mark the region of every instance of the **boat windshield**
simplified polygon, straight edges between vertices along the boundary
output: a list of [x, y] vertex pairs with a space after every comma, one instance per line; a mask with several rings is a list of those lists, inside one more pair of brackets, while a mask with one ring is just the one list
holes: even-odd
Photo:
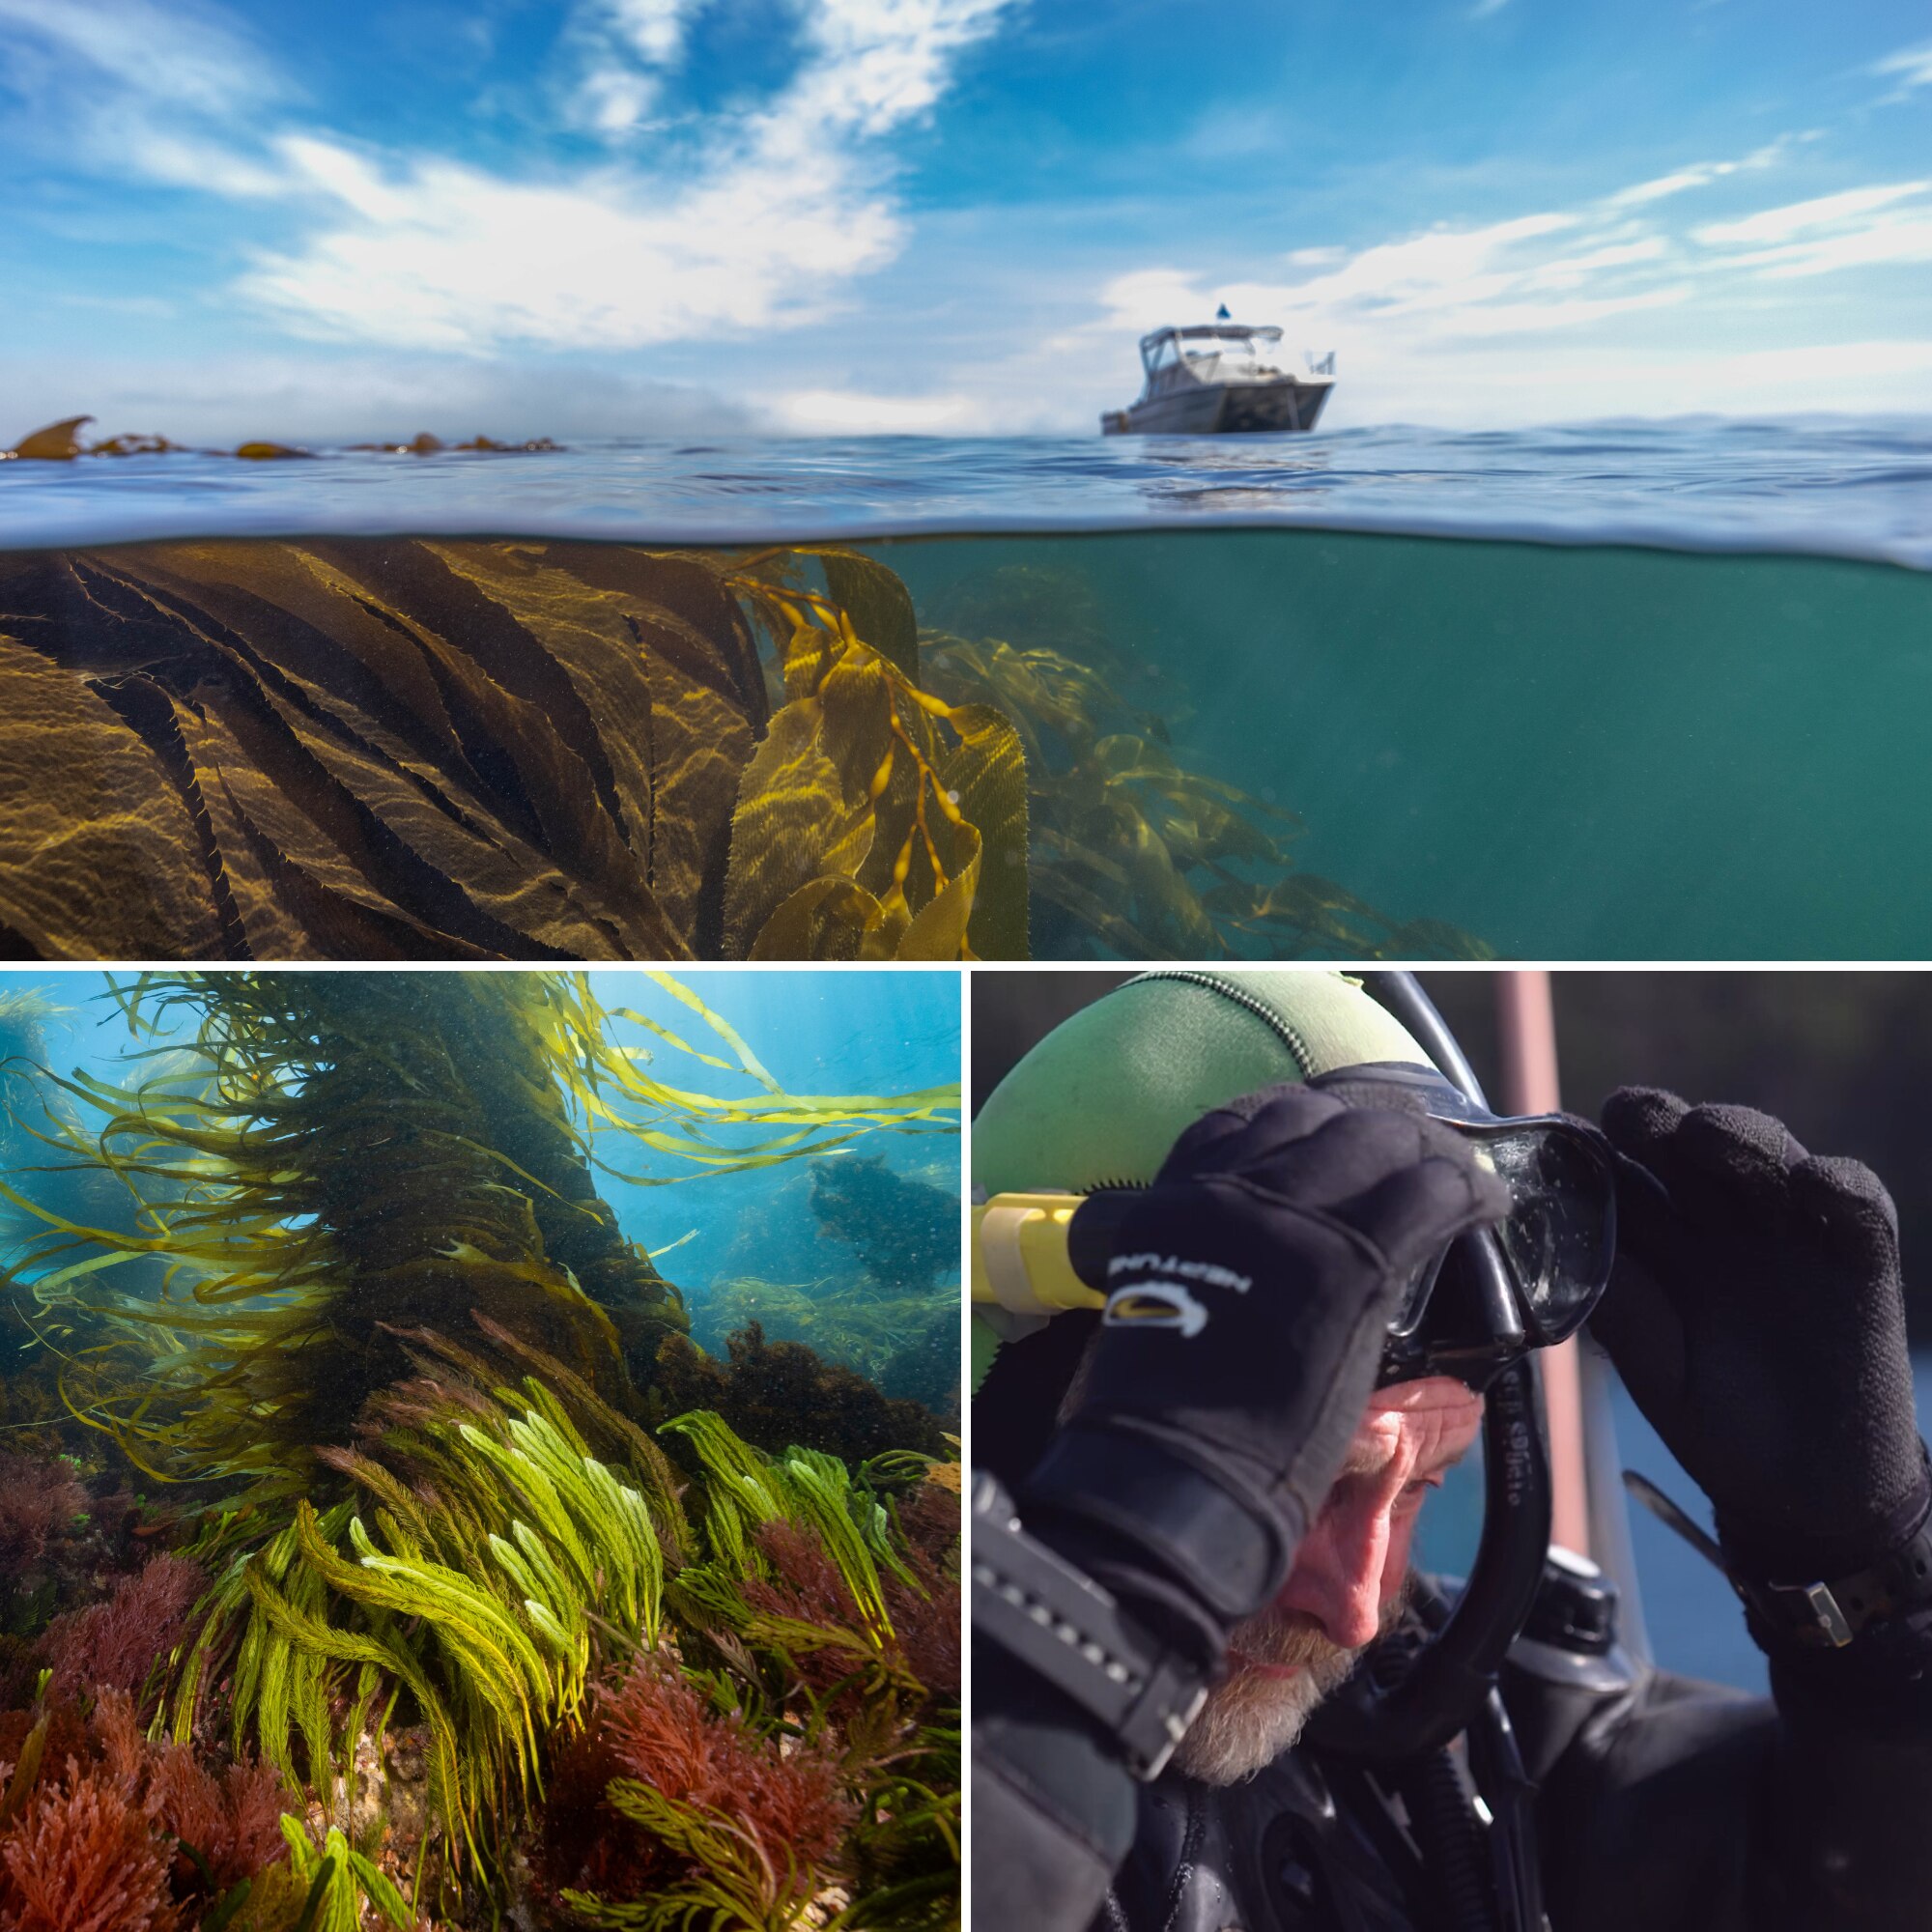
[[1184, 362], [1195, 376], [1222, 378], [1279, 375], [1275, 355], [1281, 332], [1278, 327], [1245, 328], [1232, 324], [1161, 330], [1143, 339], [1141, 347], [1145, 366], [1150, 374], [1178, 362]]

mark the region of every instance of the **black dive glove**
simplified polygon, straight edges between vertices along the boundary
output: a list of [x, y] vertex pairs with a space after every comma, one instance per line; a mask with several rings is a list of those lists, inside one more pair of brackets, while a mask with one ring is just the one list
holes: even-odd
[[1386, 1326], [1411, 1275], [1459, 1235], [1503, 1216], [1509, 1195], [1452, 1131], [1417, 1114], [1348, 1105], [1291, 1084], [1263, 1091], [1208, 1115], [1180, 1136], [1152, 1184], [1114, 1226], [1107, 1267], [1108, 1310], [1052, 1444], [1021, 1493], [1023, 1520], [1208, 1672], [1218, 1666], [1229, 1630], [1272, 1598], [1334, 1478], [1375, 1385]]
[[[1605, 1104], [1603, 1127], [1620, 1155], [1647, 1172], [1620, 1174], [1618, 1266], [1592, 1324], [1643, 1412], [1714, 1505], [1721, 1544], [1740, 1582], [1830, 1580], [1881, 1562], [1918, 1528], [1932, 1495], [1916, 1422], [1893, 1205], [1876, 1176], [1859, 1161], [1809, 1156], [1776, 1119], [1742, 1107], [1689, 1105], [1658, 1090], [1621, 1089]], [[1754, 1634], [1773, 1649], [1804, 1620], [1788, 1621], [1752, 1600]]]

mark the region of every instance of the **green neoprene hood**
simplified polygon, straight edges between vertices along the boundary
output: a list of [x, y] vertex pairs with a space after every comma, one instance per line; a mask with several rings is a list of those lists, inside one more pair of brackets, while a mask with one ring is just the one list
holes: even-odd
[[[1149, 1182], [1180, 1132], [1210, 1109], [1264, 1086], [1305, 1079], [1346, 1066], [1375, 1063], [1433, 1064], [1406, 1030], [1352, 979], [1319, 968], [1219, 967], [1149, 973], [1120, 986], [1065, 1021], [1032, 1049], [985, 1099], [972, 1129], [973, 1183], [985, 1196], [1040, 1189], [1085, 1192], [1105, 1184]], [[998, 1338], [978, 1313], [973, 1323], [974, 1384], [978, 1383]]]

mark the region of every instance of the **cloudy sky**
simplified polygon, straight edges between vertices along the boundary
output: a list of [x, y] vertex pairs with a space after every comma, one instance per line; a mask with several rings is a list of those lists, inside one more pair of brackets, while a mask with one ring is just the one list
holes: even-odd
[[0, 0], [0, 441], [48, 417], [91, 409], [103, 427], [195, 437], [869, 430], [1083, 433], [1138, 388], [1137, 333], [1213, 311], [1284, 324], [1292, 345], [1339, 354], [1332, 423], [1511, 424], [1689, 412], [1932, 411], [1932, 15], [1914, 0]]

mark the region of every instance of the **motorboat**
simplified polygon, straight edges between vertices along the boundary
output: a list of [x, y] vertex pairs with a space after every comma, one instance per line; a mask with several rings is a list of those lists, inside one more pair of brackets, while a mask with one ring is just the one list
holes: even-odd
[[1140, 340], [1146, 385], [1140, 398], [1124, 411], [1106, 412], [1101, 418], [1102, 433], [1197, 435], [1309, 431], [1315, 427], [1335, 382], [1334, 354], [1305, 355], [1306, 372], [1294, 375], [1279, 366], [1281, 327], [1236, 324], [1224, 318], [1210, 323], [1156, 329]]

